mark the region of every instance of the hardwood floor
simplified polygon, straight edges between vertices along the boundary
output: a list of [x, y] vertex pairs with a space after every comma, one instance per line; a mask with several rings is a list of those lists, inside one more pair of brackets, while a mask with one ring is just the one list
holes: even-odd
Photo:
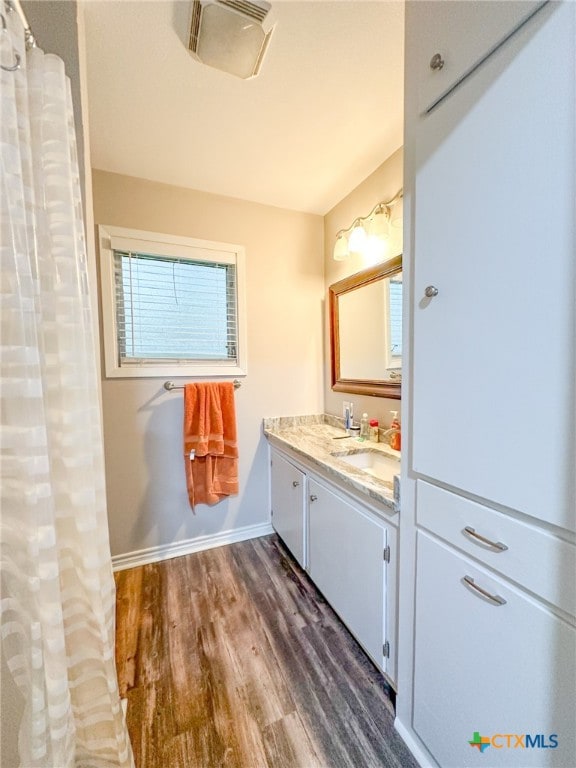
[[273, 535], [117, 573], [117, 667], [122, 695], [128, 698], [127, 722], [138, 768], [407, 768], [418, 767], [393, 727], [393, 709], [384, 680], [275, 535]]

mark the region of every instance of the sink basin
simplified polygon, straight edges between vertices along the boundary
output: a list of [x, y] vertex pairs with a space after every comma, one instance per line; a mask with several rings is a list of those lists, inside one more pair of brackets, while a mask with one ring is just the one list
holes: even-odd
[[364, 451], [358, 451], [351, 454], [344, 455], [332, 454], [335, 458], [372, 475], [378, 479], [393, 482], [393, 477], [400, 474], [400, 461], [392, 457], [387, 456], [375, 451], [366, 450]]

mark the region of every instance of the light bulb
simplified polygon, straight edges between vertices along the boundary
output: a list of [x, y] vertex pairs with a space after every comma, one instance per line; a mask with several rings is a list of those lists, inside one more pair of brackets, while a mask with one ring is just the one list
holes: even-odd
[[371, 264], [376, 264], [383, 261], [388, 249], [388, 244], [387, 239], [384, 239], [375, 235], [368, 235], [367, 242], [364, 251], [367, 262]]
[[377, 237], [383, 240], [390, 238], [389, 226], [390, 220], [390, 214], [388, 208], [381, 204], [374, 213], [369, 222], [368, 231], [369, 235]]
[[350, 235], [348, 243], [348, 249], [351, 254], [361, 254], [366, 244], [367, 239], [367, 235], [361, 221], [357, 219]]
[[333, 259], [337, 261], [345, 260], [349, 256], [348, 243], [346, 238], [344, 234], [340, 233], [337, 237], [333, 252]]

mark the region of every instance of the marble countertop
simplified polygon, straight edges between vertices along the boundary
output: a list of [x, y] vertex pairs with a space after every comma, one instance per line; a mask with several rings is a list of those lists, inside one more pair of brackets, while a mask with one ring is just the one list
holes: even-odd
[[[345, 433], [341, 419], [325, 415], [267, 418], [263, 419], [264, 433], [272, 444], [290, 449], [352, 489], [396, 511], [393, 492], [393, 483], [378, 478], [341, 460], [340, 457], [370, 450], [398, 461], [398, 474], [400, 474], [400, 452], [391, 449], [389, 445], [366, 440], [362, 441], [355, 437], [343, 437]], [[340, 437], [344, 439], [334, 439]]]

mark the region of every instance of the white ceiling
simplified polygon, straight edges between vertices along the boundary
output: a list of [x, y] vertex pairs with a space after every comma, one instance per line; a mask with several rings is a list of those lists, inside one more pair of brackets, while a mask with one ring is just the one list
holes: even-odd
[[402, 145], [404, 8], [402, 0], [271, 0], [276, 27], [258, 77], [245, 81], [196, 62], [185, 48], [191, 2], [187, 0], [87, 0], [85, 10], [92, 167], [286, 208], [325, 214]]

